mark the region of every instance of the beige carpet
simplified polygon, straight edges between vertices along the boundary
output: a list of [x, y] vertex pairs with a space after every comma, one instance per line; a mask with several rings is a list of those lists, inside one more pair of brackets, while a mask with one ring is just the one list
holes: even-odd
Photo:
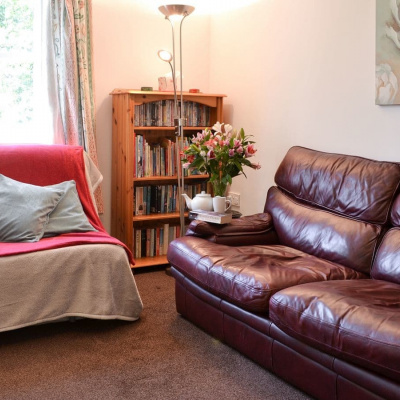
[[225, 345], [217, 341], [178, 315], [175, 310], [174, 299], [174, 280], [162, 271], [135, 274], [135, 278], [145, 307], [141, 319], [135, 322], [83, 320], [72, 323], [68, 322], [31, 327], [11, 332], [0, 333], [0, 399], [14, 400], [51, 399], [205, 399], [310, 399], [303, 394]]

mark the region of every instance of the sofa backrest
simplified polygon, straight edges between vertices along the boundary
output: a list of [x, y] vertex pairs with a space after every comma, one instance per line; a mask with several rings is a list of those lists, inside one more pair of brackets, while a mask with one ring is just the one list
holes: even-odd
[[394, 282], [400, 284], [400, 228], [396, 227], [389, 230], [385, 235], [378, 249], [371, 272], [371, 278], [376, 279]]
[[288, 152], [278, 168], [275, 177], [275, 181], [278, 186], [298, 199], [344, 216], [379, 224], [385, 224], [390, 216], [391, 206], [398, 189], [400, 180], [400, 167], [397, 163], [376, 161], [360, 157], [322, 152], [300, 147], [292, 147]]
[[398, 195], [395, 199], [393, 205], [391, 209], [390, 217], [390, 221], [392, 225], [396, 227], [400, 227], [400, 195]]
[[399, 188], [400, 178], [400, 166], [396, 163], [376, 161], [354, 156], [326, 153], [300, 147], [293, 147], [288, 152], [278, 168], [275, 177], [276, 186], [269, 190], [264, 210], [272, 215], [274, 226], [280, 241], [283, 244], [352, 268], [366, 274], [370, 273], [374, 254], [385, 225], [389, 222], [391, 206]]
[[391, 222], [394, 227], [389, 230], [385, 235], [378, 249], [373, 265], [371, 273], [372, 278], [377, 279], [394, 282], [400, 284], [400, 194], [395, 200], [391, 212]]
[[78, 146], [54, 145], [5, 145], [0, 147], [0, 173], [12, 179], [22, 182], [35, 185], [42, 186], [57, 184], [64, 181], [75, 180], [76, 186], [83, 209], [91, 224], [99, 231], [105, 231], [101, 221], [97, 213], [89, 187], [85, 169], [85, 160], [82, 147]]

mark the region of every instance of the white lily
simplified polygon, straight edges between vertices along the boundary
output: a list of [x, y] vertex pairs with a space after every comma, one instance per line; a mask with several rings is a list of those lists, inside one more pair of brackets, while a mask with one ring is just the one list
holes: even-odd
[[221, 124], [220, 122], [216, 122], [212, 128], [214, 130], [219, 133], [222, 133], [222, 126], [224, 125], [223, 123]]
[[225, 133], [229, 135], [229, 134], [233, 129], [233, 128], [230, 124], [226, 124], [224, 125], [225, 131]]

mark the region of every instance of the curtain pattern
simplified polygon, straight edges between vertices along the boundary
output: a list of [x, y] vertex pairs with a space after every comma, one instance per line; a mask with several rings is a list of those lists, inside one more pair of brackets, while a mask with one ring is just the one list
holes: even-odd
[[[92, 29], [91, 21], [92, 9], [92, 0], [52, 0], [53, 38], [57, 68], [58, 88], [60, 108], [64, 132], [63, 143], [71, 145], [79, 145], [83, 147], [97, 167], [98, 165], [95, 137], [95, 110], [92, 66], [93, 52], [91, 35]], [[100, 185], [95, 194], [96, 203], [99, 213], [104, 212], [103, 199]]]

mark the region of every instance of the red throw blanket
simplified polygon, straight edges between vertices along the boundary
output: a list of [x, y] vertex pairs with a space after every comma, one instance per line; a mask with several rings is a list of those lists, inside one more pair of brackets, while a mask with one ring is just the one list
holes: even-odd
[[40, 186], [45, 186], [59, 183], [64, 181], [75, 180], [78, 193], [85, 213], [89, 221], [98, 232], [76, 233], [64, 234], [49, 238], [45, 238], [33, 243], [6, 243], [0, 242], [0, 256], [6, 256], [51, 249], [76, 245], [95, 243], [122, 245], [127, 253], [130, 263], [134, 264], [132, 253], [123, 243], [109, 235], [104, 228], [93, 204], [85, 174], [85, 166], [82, 147], [76, 146], [52, 145], [5, 145], [0, 147], [0, 173], [15, 180], [22, 182]]

